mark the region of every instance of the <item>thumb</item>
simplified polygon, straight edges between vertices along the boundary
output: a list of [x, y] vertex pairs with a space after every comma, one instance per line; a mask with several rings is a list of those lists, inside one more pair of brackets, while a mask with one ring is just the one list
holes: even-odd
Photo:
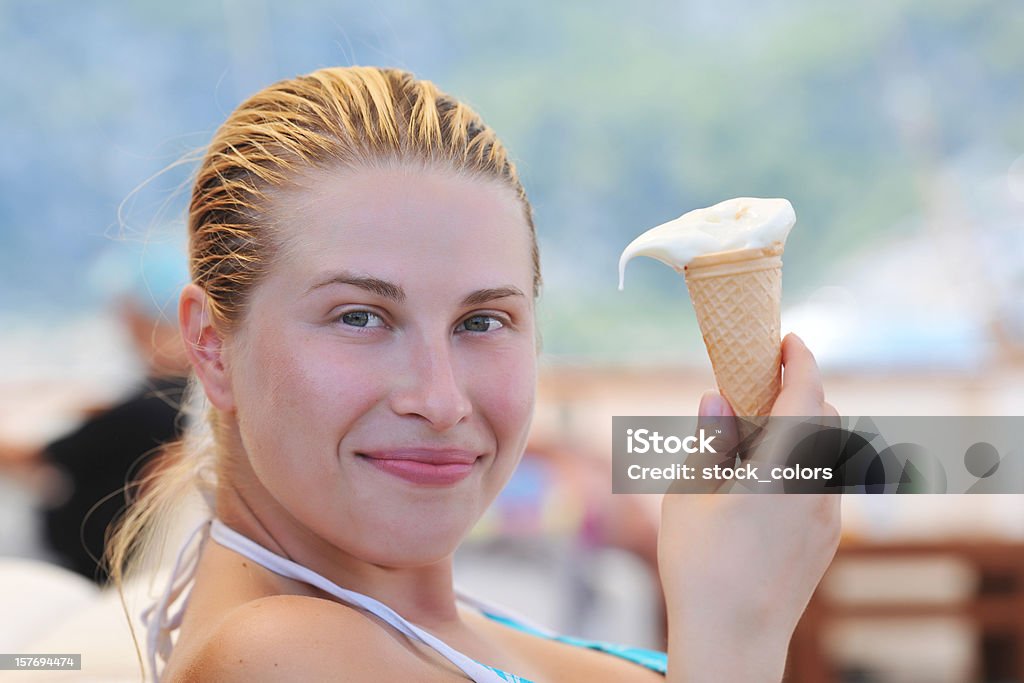
[[735, 415], [729, 403], [721, 394], [714, 390], [707, 390], [701, 397], [697, 413], [699, 418], [718, 418]]
[[735, 449], [740, 440], [738, 427], [733, 409], [726, 399], [716, 391], [710, 389], [702, 395], [698, 411], [697, 429], [716, 435], [716, 451], [719, 455], [731, 458], [735, 455]]
[[[686, 458], [685, 464], [694, 467], [694, 472], [702, 474], [706, 468], [712, 468], [716, 465], [730, 465], [734, 462], [739, 438], [734, 412], [727, 400], [715, 391], [707, 391], [702, 396], [698, 410], [697, 435], [703, 440], [707, 439], [714, 451], [710, 453], [693, 453]], [[669, 493], [712, 493], [718, 491], [726, 481], [698, 478], [684, 483], [678, 482], [669, 489]]]

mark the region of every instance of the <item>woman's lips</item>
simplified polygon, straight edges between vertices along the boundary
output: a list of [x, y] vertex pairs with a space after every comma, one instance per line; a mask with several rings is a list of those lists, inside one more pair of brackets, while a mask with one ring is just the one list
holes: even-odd
[[469, 476], [478, 457], [474, 452], [459, 450], [404, 449], [357, 453], [359, 457], [380, 470], [415, 484], [433, 486], [449, 486], [455, 484]]

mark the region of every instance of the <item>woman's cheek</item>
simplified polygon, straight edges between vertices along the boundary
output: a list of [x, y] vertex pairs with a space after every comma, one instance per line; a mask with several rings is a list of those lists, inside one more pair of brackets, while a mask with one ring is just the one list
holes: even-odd
[[339, 441], [358, 420], [380, 402], [387, 391], [385, 379], [388, 362], [385, 354], [373, 353], [364, 348], [338, 348], [329, 346], [309, 355], [302, 367], [299, 389], [294, 393], [299, 397], [292, 409], [298, 411], [301, 421], [313, 420], [318, 432], [327, 431], [331, 439]]
[[501, 416], [501, 421], [507, 436], [515, 436], [528, 430], [534, 407], [536, 390], [536, 362], [534, 354], [524, 351], [505, 355], [502, 360], [494, 364], [485, 384], [488, 393], [487, 402], [493, 412]]
[[374, 402], [373, 392], [376, 388], [371, 380], [380, 361], [373, 354], [359, 353], [362, 349], [340, 349], [337, 345], [318, 343], [314, 340], [298, 338], [291, 346], [272, 345], [277, 353], [258, 354], [253, 360], [260, 379], [249, 387], [248, 405], [253, 409], [250, 428], [260, 431], [263, 443], [273, 444], [279, 456], [301, 451], [307, 455], [322, 451], [333, 459], [340, 440], [352, 425]]

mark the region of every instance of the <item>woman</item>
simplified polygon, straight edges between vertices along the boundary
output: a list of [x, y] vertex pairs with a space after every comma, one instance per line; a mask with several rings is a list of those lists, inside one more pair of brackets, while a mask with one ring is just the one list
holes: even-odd
[[[212, 542], [203, 542], [176, 644], [169, 650], [170, 623], [156, 609], [148, 646], [168, 656], [162, 680], [264, 680], [441, 681], [454, 680], [661, 681], [666, 656], [553, 639], [458, 597], [452, 587], [452, 555], [459, 543], [507, 481], [524, 450], [534, 404], [537, 346], [534, 306], [541, 279], [531, 210], [513, 165], [493, 132], [466, 106], [405, 72], [358, 67], [323, 70], [269, 87], [242, 104], [216, 133], [196, 178], [189, 217], [192, 281], [181, 295], [180, 322], [196, 377], [208, 400], [214, 447], [207, 453], [184, 452], [149, 485], [120, 533], [113, 557], [117, 577], [139, 530], [172, 506], [180, 486], [205, 469], [212, 471]], [[658, 548], [670, 627], [668, 677], [680, 681], [780, 680], [790, 633], [834, 551], [838, 526], [837, 500], [831, 498], [747, 496], [668, 496]], [[775, 410], [807, 416], [827, 411], [813, 358], [798, 339], [785, 341], [786, 384]], [[704, 414], [730, 414], [722, 398], [709, 394], [701, 404]], [[744, 569], [754, 563], [761, 569], [754, 582]]]

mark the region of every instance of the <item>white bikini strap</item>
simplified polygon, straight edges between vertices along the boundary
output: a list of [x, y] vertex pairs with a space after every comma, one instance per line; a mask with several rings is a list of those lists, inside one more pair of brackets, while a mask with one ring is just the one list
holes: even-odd
[[477, 683], [501, 683], [505, 680], [492, 670], [449, 646], [439, 639], [408, 621], [386, 605], [366, 595], [342, 588], [321, 575], [275, 553], [228, 527], [218, 520], [213, 520], [210, 536], [222, 546], [229, 548], [279, 575], [302, 582], [320, 589], [348, 604], [356, 606], [375, 615], [407, 636], [417, 639], [435, 650]]
[[149, 673], [155, 681], [160, 679], [157, 664], [158, 657], [165, 662], [169, 658], [173, 645], [171, 635], [180, 626], [188, 600], [184, 599], [173, 615], [168, 614], [171, 605], [178, 599], [194, 577], [201, 550], [209, 533], [211, 520], [205, 518], [189, 535], [179, 552], [166, 588], [159, 600], [142, 612], [141, 619], [146, 627], [147, 660], [149, 667]]

